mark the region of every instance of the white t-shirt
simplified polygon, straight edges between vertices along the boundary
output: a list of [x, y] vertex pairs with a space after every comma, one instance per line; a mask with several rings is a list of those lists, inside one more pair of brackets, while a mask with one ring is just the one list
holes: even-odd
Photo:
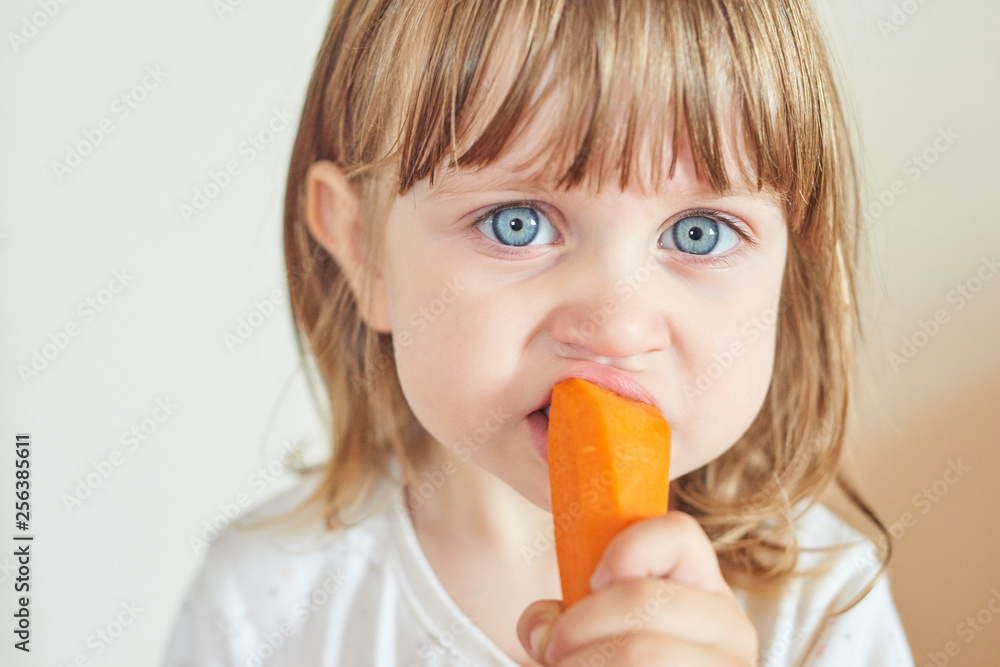
[[[421, 550], [399, 488], [386, 486], [373, 500], [368, 518], [351, 528], [330, 532], [317, 524], [290, 532], [279, 527], [247, 529], [233, 526], [214, 541], [180, 611], [164, 662], [167, 667], [262, 667], [293, 666], [394, 667], [513, 666], [517, 665], [472, 623], [448, 595]], [[757, 629], [762, 649], [758, 667], [774, 667], [799, 664], [862, 667], [910, 667], [914, 663], [885, 578], [853, 609], [824, 623], [827, 612], [839, 609], [867, 584], [879, 568], [871, 544], [823, 507], [816, 506], [800, 520], [797, 531], [802, 546], [854, 545], [837, 551], [805, 551], [800, 556], [801, 567], [828, 566], [824, 573], [810, 579], [796, 579], [781, 598], [736, 591], [740, 603]], [[255, 520], [280, 513], [298, 504], [312, 485], [311, 481], [265, 504], [247, 518]]]

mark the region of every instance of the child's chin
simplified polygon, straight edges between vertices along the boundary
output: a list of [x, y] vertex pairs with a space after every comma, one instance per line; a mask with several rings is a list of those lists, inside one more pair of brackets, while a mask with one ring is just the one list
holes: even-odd
[[529, 473], [522, 470], [515, 482], [508, 481], [508, 485], [519, 495], [530, 504], [547, 513], [552, 513], [550, 491], [547, 469], [543, 468], [540, 473], [536, 466], [531, 466], [534, 470]]

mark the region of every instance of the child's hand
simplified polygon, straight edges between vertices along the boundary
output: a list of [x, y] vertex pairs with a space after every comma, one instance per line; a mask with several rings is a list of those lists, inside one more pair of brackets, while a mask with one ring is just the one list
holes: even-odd
[[532, 658], [546, 666], [609, 665], [703, 665], [748, 666], [755, 663], [758, 647], [756, 632], [721, 575], [716, 555], [705, 532], [691, 516], [678, 511], [635, 523], [614, 538], [606, 550], [591, 580], [592, 593], [564, 613], [558, 600], [540, 600], [528, 606], [517, 625], [519, 639]]

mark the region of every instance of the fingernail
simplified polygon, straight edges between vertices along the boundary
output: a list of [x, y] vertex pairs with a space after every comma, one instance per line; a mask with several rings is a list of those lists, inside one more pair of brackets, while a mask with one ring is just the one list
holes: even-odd
[[547, 616], [541, 616], [532, 628], [529, 634], [529, 644], [533, 654], [533, 658], [542, 661], [550, 636], [552, 623], [552, 619]]

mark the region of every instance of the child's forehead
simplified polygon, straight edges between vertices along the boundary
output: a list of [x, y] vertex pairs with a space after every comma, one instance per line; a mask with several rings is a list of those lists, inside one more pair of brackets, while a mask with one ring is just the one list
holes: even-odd
[[668, 141], [659, 155], [663, 162], [658, 170], [653, 168], [652, 161], [657, 154], [647, 148], [643, 152], [646, 158], [639, 161], [630, 183], [622, 184], [619, 172], [607, 172], [602, 179], [588, 179], [567, 189], [559, 181], [564, 169], [556, 157], [537, 150], [538, 145], [544, 145], [543, 137], [550, 128], [536, 122], [511, 144], [510, 148], [489, 164], [469, 167], [441, 166], [432, 178], [420, 184], [423, 196], [432, 202], [486, 192], [509, 192], [554, 193], [573, 189], [579, 194], [595, 196], [606, 191], [627, 191], [649, 198], [667, 195], [693, 197], [715, 197], [744, 196], [778, 201], [779, 197], [773, 192], [750, 187], [754, 179], [746, 171], [749, 167], [739, 165], [732, 151], [726, 158], [727, 171], [732, 175], [725, 189], [717, 189], [706, 179], [698, 176], [689, 142], [682, 139], [678, 144], [674, 161], [674, 148]]
[[621, 187], [617, 177], [599, 184], [580, 185], [568, 188], [561, 187], [555, 180], [537, 176], [532, 173], [508, 169], [496, 164], [474, 169], [444, 169], [431, 185], [428, 179], [417, 184], [413, 191], [421, 200], [432, 205], [451, 201], [478, 200], [482, 199], [483, 203], [508, 199], [543, 199], [547, 201], [564, 201], [577, 203], [592, 202], [602, 196], [617, 197], [624, 194], [632, 198], [663, 203], [672, 202], [703, 202], [714, 205], [740, 199], [757, 201], [761, 203], [780, 207], [783, 198], [777, 193], [767, 189], [758, 190], [743, 186], [741, 181], [732, 181], [732, 186], [723, 191], [718, 190], [705, 180], [696, 178], [690, 165], [679, 162], [675, 175], [655, 188]]

